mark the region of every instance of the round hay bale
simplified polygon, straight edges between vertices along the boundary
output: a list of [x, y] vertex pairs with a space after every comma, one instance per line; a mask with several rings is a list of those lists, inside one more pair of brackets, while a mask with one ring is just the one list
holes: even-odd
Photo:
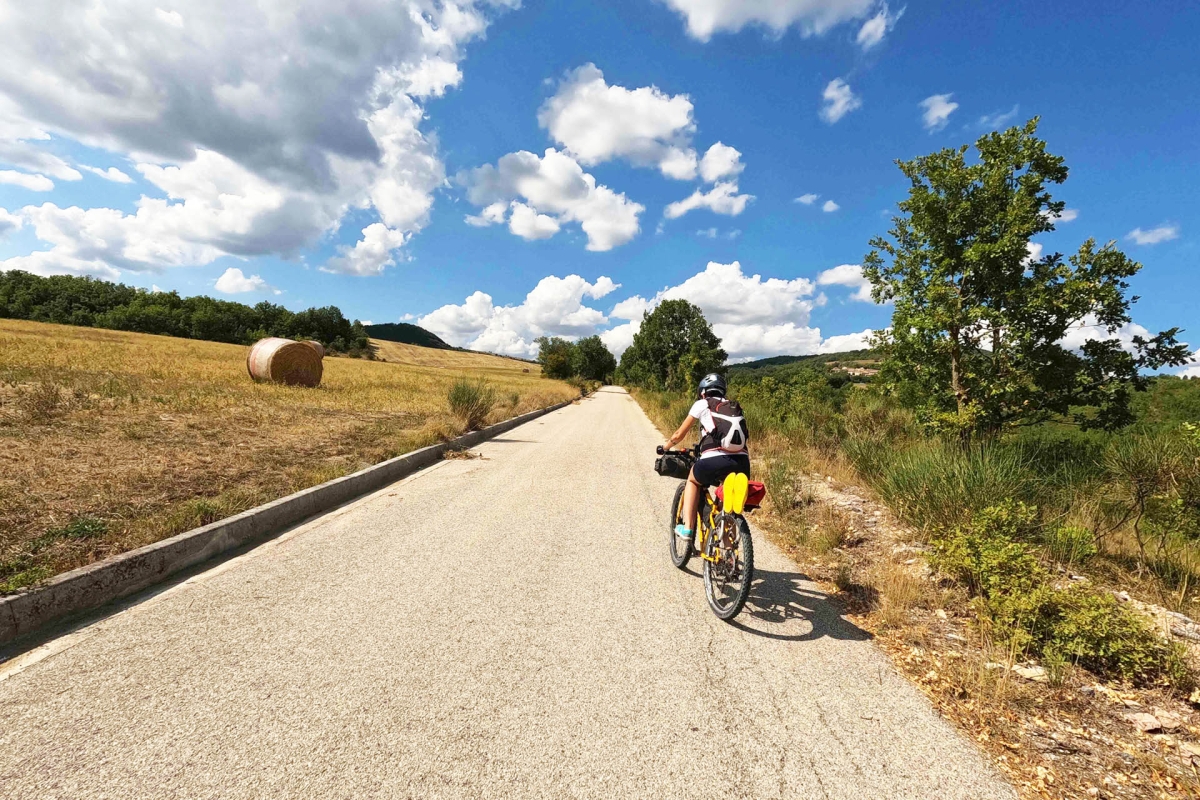
[[294, 386], [317, 387], [321, 382], [323, 371], [322, 359], [309, 344], [281, 338], [267, 338], [257, 342], [251, 349], [247, 359], [248, 372], [254, 380], [276, 382]]
[[326, 353], [324, 345], [320, 342], [315, 340], [309, 340], [304, 343], [311, 347], [322, 359]]

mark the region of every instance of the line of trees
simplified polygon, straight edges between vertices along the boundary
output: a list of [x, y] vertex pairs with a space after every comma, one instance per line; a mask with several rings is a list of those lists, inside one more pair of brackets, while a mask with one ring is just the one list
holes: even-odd
[[92, 278], [68, 276], [41, 277], [20, 270], [0, 272], [0, 317], [173, 336], [237, 344], [249, 344], [268, 336], [320, 341], [328, 351], [359, 357], [371, 357], [368, 334], [358, 321], [349, 322], [338, 307], [311, 308], [299, 313], [266, 301], [253, 306], [201, 296], [183, 298], [176, 292], [154, 292]]
[[598, 336], [592, 336], [574, 342], [558, 337], [542, 337], [536, 340], [539, 347], [538, 361], [545, 376], [564, 380], [575, 378], [611, 383], [617, 368], [617, 361]]

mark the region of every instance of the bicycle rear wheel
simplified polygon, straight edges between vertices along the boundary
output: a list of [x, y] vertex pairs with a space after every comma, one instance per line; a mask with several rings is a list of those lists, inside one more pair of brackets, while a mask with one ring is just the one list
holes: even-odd
[[676, 491], [672, 502], [668, 537], [669, 535], [669, 551], [672, 563], [679, 569], [684, 569], [689, 561], [694, 551], [692, 544], [693, 539], [685, 539], [676, 535], [675, 530], [677, 525], [682, 523], [683, 505], [683, 496], [686, 486], [686, 481], [682, 481]]
[[737, 515], [724, 515], [706, 542], [703, 575], [706, 596], [711, 609], [717, 617], [725, 621], [733, 619], [742, 609], [749, 595], [753, 576], [753, 547], [750, 529], [744, 517]]

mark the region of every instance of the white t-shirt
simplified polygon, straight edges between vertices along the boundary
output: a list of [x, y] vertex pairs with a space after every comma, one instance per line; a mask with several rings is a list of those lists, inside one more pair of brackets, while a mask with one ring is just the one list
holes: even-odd
[[[706, 399], [700, 399], [695, 402], [689, 411], [689, 416], [699, 421], [703, 436], [712, 433], [716, 426]], [[714, 448], [701, 453], [700, 459], [729, 454], [718, 448]], [[738, 453], [749, 456], [748, 448]]]

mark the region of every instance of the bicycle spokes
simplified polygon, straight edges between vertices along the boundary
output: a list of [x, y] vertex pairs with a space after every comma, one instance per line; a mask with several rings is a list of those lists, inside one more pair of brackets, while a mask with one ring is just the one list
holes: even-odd
[[753, 560], [752, 545], [748, 526], [740, 515], [723, 513], [719, 517], [702, 552], [704, 559], [703, 569], [706, 594], [711, 608], [718, 617], [724, 620], [732, 619], [740, 611], [748, 597], [753, 574]]

